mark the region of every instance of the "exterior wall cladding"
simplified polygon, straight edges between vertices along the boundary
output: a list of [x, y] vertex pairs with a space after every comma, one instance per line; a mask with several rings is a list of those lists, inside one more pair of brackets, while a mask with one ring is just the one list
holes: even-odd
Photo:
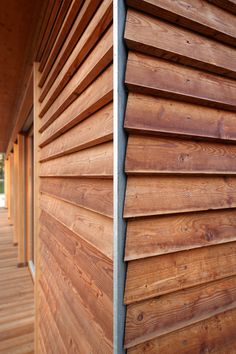
[[[203, 353], [236, 354], [236, 113], [236, 0], [113, 0], [56, 0], [48, 2], [42, 21], [29, 89], [33, 97], [31, 101], [33, 127], [28, 137], [22, 130], [22, 125], [16, 128], [17, 138], [9, 142], [5, 165], [6, 179], [5, 188], [9, 222], [14, 225], [14, 243], [18, 243], [18, 265], [25, 266], [34, 256], [35, 264], [35, 354], [65, 354], [69, 353], [96, 354], [124, 353], [133, 354], [192, 354]], [[125, 8], [125, 17], [119, 18], [119, 7]], [[34, 242], [26, 237], [34, 228]]]

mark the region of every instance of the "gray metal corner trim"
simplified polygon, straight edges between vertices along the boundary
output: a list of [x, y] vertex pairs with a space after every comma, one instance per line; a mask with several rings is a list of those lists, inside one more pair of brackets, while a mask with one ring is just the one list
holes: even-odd
[[125, 283], [126, 273], [126, 266], [124, 260], [124, 254], [126, 231], [126, 223], [123, 217], [123, 212], [125, 199], [126, 183], [126, 176], [124, 170], [126, 150], [127, 140], [126, 134], [124, 130], [124, 121], [127, 99], [127, 95], [124, 84], [125, 80], [125, 74], [127, 59], [127, 54], [124, 39], [124, 34], [126, 14], [125, 0], [113, 0], [113, 11], [114, 27], [113, 40], [114, 50], [113, 54], [114, 64], [113, 80], [114, 92], [114, 154], [114, 204], [114, 233], [113, 237], [114, 269], [113, 292], [114, 309], [113, 334], [114, 354], [118, 354], [125, 353], [124, 346], [124, 336], [125, 324], [126, 308], [123, 303]]

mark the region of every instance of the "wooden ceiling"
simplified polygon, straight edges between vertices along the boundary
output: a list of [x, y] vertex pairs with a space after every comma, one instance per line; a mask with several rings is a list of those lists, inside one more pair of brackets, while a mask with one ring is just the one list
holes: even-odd
[[45, 2], [41, 0], [1, 0], [0, 3], [0, 152], [5, 152], [7, 147], [8, 141], [11, 134], [16, 116], [20, 98], [24, 90], [26, 77], [30, 75], [36, 44], [36, 39], [41, 19], [39, 15]]

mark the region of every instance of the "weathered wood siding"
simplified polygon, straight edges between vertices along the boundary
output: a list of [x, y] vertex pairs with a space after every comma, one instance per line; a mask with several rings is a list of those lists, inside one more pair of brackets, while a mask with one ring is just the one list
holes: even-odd
[[113, 271], [112, 250], [113, 227], [112, 186], [113, 173], [112, 160], [113, 149], [112, 140], [113, 134], [112, 29], [112, 0], [75, 0], [71, 1], [56, 1], [52, 8], [38, 54], [39, 68], [39, 110], [40, 186], [40, 235], [38, 249], [38, 273], [36, 277], [38, 293], [37, 318], [37, 344], [39, 353], [112, 353], [112, 329], [113, 313], [112, 298]]
[[127, 175], [127, 185], [124, 216], [127, 220], [127, 234], [125, 256], [128, 266], [124, 301], [127, 305], [125, 344], [129, 354], [146, 353], [175, 354], [208, 352], [221, 353], [236, 353], [235, 325], [236, 313], [236, 120], [236, 28], [235, 5], [233, 1], [210, 1], [190, 0], [182, 1], [160, 0], [127, 0], [128, 9], [126, 22], [125, 39], [128, 49], [128, 58], [126, 72], [126, 86], [128, 90], [128, 99], [125, 120], [125, 126], [128, 136], [125, 170]]

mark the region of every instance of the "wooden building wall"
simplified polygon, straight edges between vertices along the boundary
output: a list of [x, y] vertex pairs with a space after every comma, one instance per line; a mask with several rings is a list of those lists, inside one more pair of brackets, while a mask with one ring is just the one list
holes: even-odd
[[125, 253], [127, 265], [127, 275], [124, 301], [127, 306], [125, 345], [129, 354], [146, 353], [150, 354], [209, 353], [236, 353], [235, 327], [236, 317], [236, 121], [236, 21], [234, 1], [216, 1], [188, 0], [184, 1], [158, 0], [127, 0], [128, 11], [126, 20], [125, 39], [128, 50], [128, 57], [126, 73], [126, 85], [128, 92], [125, 126], [128, 136], [125, 170], [127, 175], [127, 185], [124, 215], [127, 221], [127, 235]]
[[113, 312], [112, 299], [113, 275], [112, 246], [113, 228], [112, 185], [113, 165], [112, 161], [113, 153], [112, 139], [113, 135], [112, 72], [112, 0], [70, 0], [50, 2], [45, 21], [45, 28], [37, 58], [39, 63], [35, 78], [35, 124], [36, 159], [36, 165], [39, 170], [40, 209], [39, 238], [36, 251], [36, 304], [37, 308], [36, 321], [36, 346], [39, 353], [112, 353], [112, 330]]

